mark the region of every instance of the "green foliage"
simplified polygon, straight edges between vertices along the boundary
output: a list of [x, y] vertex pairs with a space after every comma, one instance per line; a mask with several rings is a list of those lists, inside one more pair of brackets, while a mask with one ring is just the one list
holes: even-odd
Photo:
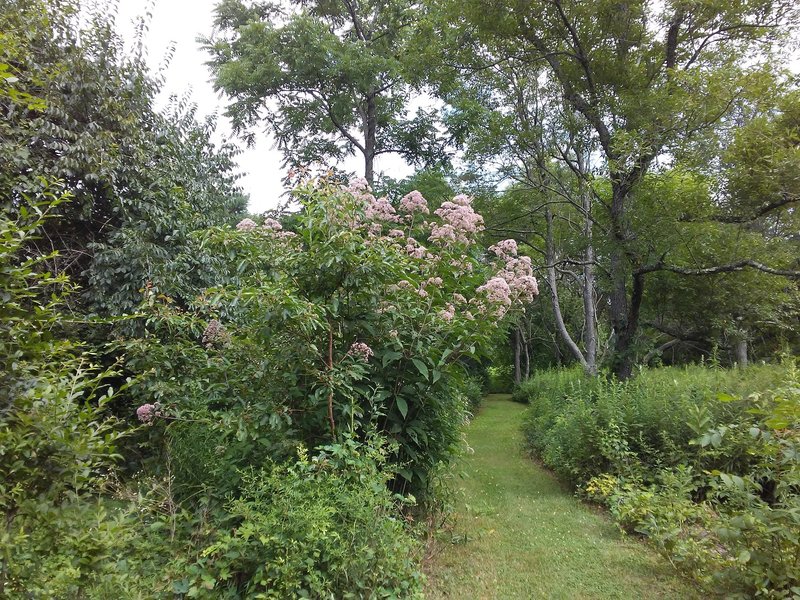
[[513, 367], [509, 364], [500, 364], [487, 367], [488, 379], [489, 379], [487, 389], [488, 393], [507, 393], [513, 389], [514, 383]]
[[[647, 536], [679, 567], [688, 571], [713, 589], [723, 589], [728, 597], [754, 597], [784, 598], [796, 596], [800, 577], [798, 554], [800, 496], [797, 485], [799, 473], [797, 430], [800, 400], [797, 376], [795, 371], [782, 386], [768, 392], [752, 394], [748, 399], [755, 422], [739, 422], [711, 429], [695, 441], [701, 455], [735, 455], [745, 451], [752, 463], [746, 468], [699, 470], [684, 465], [660, 472], [657, 484], [649, 487], [631, 483], [619, 486], [606, 499], [622, 525]], [[743, 436], [735, 436], [736, 427], [748, 428]]]
[[480, 408], [484, 393], [481, 379], [474, 376], [470, 376], [465, 378], [460, 388], [466, 399], [469, 412], [474, 416]]
[[122, 390], [110, 388], [109, 381], [114, 372], [97, 367], [92, 356], [70, 342], [55, 336], [68, 322], [62, 311], [70, 286], [65, 277], [52, 275], [43, 269], [50, 256], [30, 256], [28, 246], [67, 199], [54, 185], [39, 199], [26, 199], [18, 205], [14, 219], [5, 209], [0, 216], [0, 288], [4, 297], [0, 309], [0, 499], [4, 525], [0, 531], [0, 595], [10, 598], [45, 597], [108, 597], [133, 585], [123, 548], [132, 535], [124, 508], [114, 508], [101, 493], [112, 480], [117, 443], [122, 435], [117, 420], [108, 416], [108, 406]]
[[216, 87], [235, 100], [227, 111], [238, 129], [264, 123], [274, 136], [287, 164], [303, 168], [314, 162], [329, 163], [358, 152], [365, 158], [365, 175], [372, 183], [374, 158], [378, 155], [397, 151], [410, 162], [435, 164], [445, 159], [442, 142], [436, 132], [434, 110], [419, 108], [413, 114], [407, 105], [413, 96], [407, 64], [414, 51], [407, 41], [417, 15], [413, 5], [402, 1], [346, 3], [286, 1], [274, 4], [225, 0], [217, 4], [215, 24], [221, 35], [203, 40], [212, 55], [211, 67]]
[[268, 366], [290, 360], [282, 344], [264, 347], [229, 325], [229, 329], [222, 328], [228, 339], [212, 341], [203, 336], [210, 320], [174, 309], [167, 296], [152, 294], [153, 312], [147, 323], [148, 336], [122, 342], [128, 371], [141, 374], [136, 385], [129, 390], [126, 406], [129, 415], [140, 405], [158, 403], [170, 420], [159, 420], [141, 434], [140, 443], [146, 443], [145, 456], [154, 454], [153, 459], [143, 458], [149, 470], [164, 475], [166, 461], [171, 462], [174, 492], [179, 499], [210, 491], [220, 499], [238, 487], [239, 469], [263, 462], [269, 455], [274, 461], [288, 457], [298, 442], [287, 407], [298, 394], [294, 389], [296, 383], [291, 375], [279, 376]]
[[[716, 341], [769, 338], [763, 357], [774, 351], [781, 334], [792, 336], [797, 288], [777, 276], [776, 271], [797, 279], [796, 219], [797, 194], [796, 77], [781, 71], [789, 56], [776, 50], [796, 32], [797, 2], [764, 0], [753, 2], [627, 2], [623, 5], [605, 0], [578, 2], [533, 1], [526, 3], [439, 0], [428, 5], [429, 19], [419, 38], [441, 97], [450, 104], [446, 120], [454, 137], [467, 145], [466, 156], [474, 160], [473, 173], [497, 189], [518, 190], [519, 203], [502, 194], [493, 223], [499, 231], [510, 231], [535, 247], [543, 257], [558, 255], [559, 288], [573, 288], [565, 300], [574, 302], [583, 282], [591, 287], [591, 275], [573, 267], [597, 264], [597, 288], [589, 293], [608, 298], [614, 351], [610, 357], [611, 368], [622, 380], [631, 376], [641, 348], [640, 326], [651, 323], [685, 350], [700, 341], [707, 348]], [[581, 330], [593, 342], [579, 310], [571, 309], [573, 338]], [[674, 175], [657, 159], [666, 153], [675, 158]], [[554, 233], [540, 221], [551, 210], [556, 221]], [[750, 268], [771, 272], [772, 282], [764, 274], [738, 273]], [[661, 300], [666, 289], [675, 303], [664, 307]], [[663, 181], [654, 194], [649, 175]], [[783, 305], [776, 320], [771, 310], [777, 300]], [[693, 298], [704, 302], [687, 316]], [[699, 147], [703, 150], [690, 161], [686, 157]], [[657, 288], [647, 289], [657, 276]]]
[[744, 448], [717, 456], [707, 452], [701, 459], [692, 440], [713, 428], [740, 419], [747, 423], [749, 406], [745, 401], [724, 401], [717, 399], [745, 395], [755, 390], [765, 389], [785, 374], [785, 369], [777, 366], [755, 366], [741, 372], [695, 367], [643, 370], [634, 381], [622, 382], [583, 378], [578, 370], [542, 372], [523, 384], [518, 397], [527, 397], [531, 405], [524, 428], [527, 444], [548, 466], [573, 483], [579, 484], [603, 473], [651, 481], [662, 468], [686, 464], [708, 469], [744, 468], [751, 462]]
[[412, 175], [400, 180], [395, 180], [385, 174], [375, 186], [384, 194], [389, 197], [400, 197], [417, 189], [428, 201], [431, 209], [440, 207], [442, 203], [451, 199], [458, 192], [453, 183], [456, 174], [443, 168], [429, 168], [415, 171]]
[[[390, 216], [388, 224], [370, 213], [383, 204], [358, 184], [348, 190], [325, 180], [300, 187], [295, 193], [304, 206], [290, 231], [280, 231], [274, 221], [262, 226], [244, 220], [237, 231], [222, 228], [209, 230], [199, 242], [205, 253], [229, 260], [228, 286], [208, 291], [197, 298], [188, 311], [175, 310], [169, 297], [147, 290], [150, 337], [126, 342], [130, 370], [148, 374], [133, 393], [138, 404], [159, 402], [171, 419], [207, 422], [229, 467], [258, 463], [262, 455], [283, 456], [292, 443], [317, 444], [343, 431], [361, 435], [377, 429], [397, 443], [395, 487], [424, 496], [432, 473], [457, 449], [468, 402], [477, 403], [480, 393], [474, 385], [461, 388], [465, 359], [476, 356], [495, 339], [498, 320], [513, 304], [497, 304], [478, 289], [491, 274], [470, 237], [443, 243], [430, 237], [439, 220], [424, 224], [418, 215]], [[190, 471], [212, 477], [214, 461], [207, 450], [184, 454], [189, 461], [198, 461]], [[169, 424], [165, 439], [174, 445], [189, 432], [186, 425]], [[227, 331], [224, 344], [206, 340], [212, 321]], [[359, 344], [366, 344], [369, 355], [358, 355]], [[493, 320], [479, 318], [488, 311]]]
[[798, 385], [796, 368], [791, 363], [783, 366], [763, 366], [731, 371], [698, 367], [644, 371], [634, 380], [623, 383], [581, 380], [579, 373], [566, 374], [548, 373], [525, 384], [531, 403], [524, 429], [527, 443], [544, 462], [563, 477], [580, 486], [590, 499], [608, 504], [622, 528], [648, 536], [676, 566], [692, 574], [711, 589], [723, 590], [729, 597], [790, 597], [800, 577], [800, 567], [796, 560], [800, 526], [798, 519], [797, 462]]
[[46, 234], [31, 244], [37, 253], [51, 256], [49, 267], [54, 273], [65, 272], [84, 287], [84, 302], [94, 310], [115, 314], [132, 311], [140, 300], [140, 290], [148, 279], [165, 291], [186, 296], [213, 282], [214, 265], [195, 262], [196, 250], [188, 246], [188, 232], [213, 225], [233, 222], [242, 215], [246, 201], [235, 186], [233, 160], [237, 150], [226, 142], [215, 148], [212, 123], [197, 124], [193, 108], [175, 100], [163, 114], [153, 108], [161, 83], [149, 74], [143, 55], [126, 56], [121, 39], [114, 32], [112, 12], [100, 8], [81, 12], [78, 0], [8, 0], [0, 13], [0, 28], [3, 32], [0, 63], [10, 65], [14, 89], [36, 98], [35, 102], [1, 93], [0, 192], [4, 206], [19, 207], [23, 196], [40, 192], [40, 178], [61, 181], [74, 200], [62, 208], [63, 218], [45, 223]]
[[188, 567], [189, 578], [185, 583], [177, 582], [175, 588], [186, 591], [188, 597], [229, 598], [407, 598], [420, 597], [421, 574], [417, 571], [415, 555], [419, 550], [403, 521], [397, 517], [397, 503], [406, 501], [401, 497], [391, 495], [387, 488], [388, 472], [384, 471], [387, 449], [373, 443], [361, 444], [345, 436], [340, 443], [321, 447], [311, 458], [302, 448], [295, 463], [248, 471], [245, 476], [241, 495], [230, 502], [228, 509], [233, 528], [216, 536], [196, 564]]

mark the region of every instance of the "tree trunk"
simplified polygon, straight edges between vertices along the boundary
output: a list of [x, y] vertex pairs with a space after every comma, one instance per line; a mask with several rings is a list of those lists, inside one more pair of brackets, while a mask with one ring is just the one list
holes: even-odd
[[614, 246], [611, 252], [610, 270], [612, 289], [610, 296], [610, 310], [612, 325], [614, 329], [614, 354], [612, 368], [615, 375], [621, 380], [631, 378], [635, 361], [633, 344], [638, 328], [638, 322], [644, 290], [644, 274], [633, 272], [631, 295], [629, 301], [627, 285], [631, 269], [635, 269], [626, 253], [626, 245], [631, 237], [626, 220], [625, 205], [630, 189], [630, 185], [617, 179], [612, 184], [611, 226]]
[[377, 127], [376, 106], [374, 97], [370, 96], [367, 101], [367, 104], [363, 127], [364, 129], [364, 142], [365, 178], [371, 187], [374, 182], [374, 162], [376, 147], [376, 133]]
[[592, 226], [591, 213], [592, 203], [589, 191], [585, 188], [582, 193], [582, 205], [584, 216], [584, 235], [587, 245], [584, 255], [583, 278], [583, 296], [585, 327], [585, 363], [584, 368], [587, 374], [593, 377], [597, 375], [597, 321], [595, 299], [595, 288], [594, 265], [595, 256], [592, 238]]
[[554, 243], [553, 226], [553, 216], [549, 207], [546, 207], [545, 213], [547, 225], [547, 229], [545, 241], [546, 249], [546, 273], [548, 286], [550, 290], [550, 297], [557, 328], [561, 337], [567, 345], [573, 355], [586, 370], [587, 363], [583, 354], [568, 332], [562, 316], [558, 294], [555, 264], [556, 259]]
[[735, 340], [734, 347], [734, 359], [738, 367], [743, 368], [748, 366], [748, 348], [747, 341], [744, 337], [739, 339]]
[[514, 338], [513, 336], [514, 344], [514, 377], [515, 385], [518, 386], [521, 382], [521, 338], [519, 326], [516, 326], [514, 330]]
[[523, 336], [524, 364], [524, 380], [530, 379], [530, 361], [529, 346], [527, 338]]

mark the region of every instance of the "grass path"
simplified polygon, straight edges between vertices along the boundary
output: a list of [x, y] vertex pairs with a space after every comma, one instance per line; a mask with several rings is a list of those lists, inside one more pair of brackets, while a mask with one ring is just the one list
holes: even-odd
[[437, 541], [436, 551], [428, 566], [426, 598], [525, 600], [537, 598], [570, 599], [622, 599], [699, 598], [690, 584], [678, 577], [668, 563], [639, 541], [621, 536], [608, 518], [580, 502], [548, 473], [522, 454], [520, 424], [523, 406], [510, 402], [508, 395], [493, 395], [486, 398], [483, 409], [467, 430], [467, 439], [474, 452], [464, 458], [462, 467], [465, 477], [458, 481], [463, 493], [459, 495], [455, 527]]

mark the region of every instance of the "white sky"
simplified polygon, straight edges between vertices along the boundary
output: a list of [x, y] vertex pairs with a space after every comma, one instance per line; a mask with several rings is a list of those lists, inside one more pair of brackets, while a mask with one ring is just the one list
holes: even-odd
[[[119, 0], [117, 23], [118, 31], [129, 45], [134, 42], [134, 20], [152, 8], [152, 19], [145, 39], [150, 67], [155, 73], [162, 63], [170, 43], [175, 42], [175, 54], [165, 74], [164, 97], [160, 99], [159, 106], [163, 105], [170, 94], [184, 95], [189, 90], [191, 99], [197, 105], [199, 120], [214, 113], [219, 116], [218, 130], [225, 136], [231, 136], [230, 124], [223, 114], [227, 102], [213, 91], [209, 72], [204, 64], [209, 58], [200, 48], [195, 39], [200, 35], [208, 35], [212, 32], [213, 10], [217, 0]], [[243, 176], [239, 183], [250, 197], [250, 211], [259, 212], [276, 207], [284, 190], [280, 181], [286, 174], [280, 167], [281, 153], [274, 149], [272, 140], [262, 133], [258, 137], [255, 147], [247, 149], [242, 142], [243, 153], [237, 159]], [[387, 170], [396, 178], [405, 177], [413, 171], [399, 156], [386, 155], [376, 159], [376, 171]], [[363, 167], [360, 157], [350, 157], [341, 167], [361, 174]]]

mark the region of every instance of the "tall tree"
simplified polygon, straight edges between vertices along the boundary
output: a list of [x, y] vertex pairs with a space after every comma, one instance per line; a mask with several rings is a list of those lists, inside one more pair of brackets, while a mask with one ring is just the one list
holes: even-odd
[[[596, 263], [593, 236], [593, 212], [596, 199], [592, 182], [594, 175], [590, 159], [595, 143], [582, 122], [551, 85], [541, 84], [543, 69], [512, 57], [497, 61], [474, 45], [468, 51], [462, 39], [453, 53], [462, 64], [460, 77], [448, 77], [450, 68], [440, 70], [440, 94], [450, 107], [446, 122], [466, 150], [465, 155], [475, 175], [496, 189], [512, 184], [505, 202], [491, 202], [485, 209], [488, 233], [500, 237], [512, 236], [527, 247], [548, 286], [556, 331], [572, 356], [591, 375], [597, 375], [597, 329], [595, 273]], [[569, 286], [576, 283], [583, 301], [583, 317], [578, 328], [572, 330], [564, 316], [559, 288], [564, 286], [564, 278]]]
[[233, 159], [237, 150], [227, 142], [215, 147], [210, 123], [198, 124], [192, 107], [177, 100], [163, 113], [153, 106], [161, 83], [148, 72], [143, 55], [126, 55], [121, 38], [115, 32], [112, 11], [81, 12], [78, 0], [3, 0], [0, 21], [4, 44], [0, 44], [0, 63], [7, 64], [22, 87], [35, 93], [42, 105], [33, 107], [8, 98], [0, 98], [0, 203], [13, 210], [26, 195], [35, 195], [44, 182], [60, 181], [74, 201], [62, 206], [63, 218], [44, 223], [44, 235], [32, 243], [40, 256], [59, 251], [49, 264], [51, 272], [68, 274], [84, 288], [84, 297], [93, 310], [115, 313], [130, 311], [142, 300], [140, 290], [148, 279], [165, 292], [189, 288], [209, 270], [188, 268], [191, 253], [186, 250], [189, 231], [223, 223], [235, 223], [243, 215], [247, 200], [236, 185]]
[[375, 158], [383, 154], [398, 153], [411, 163], [430, 165], [446, 159], [436, 127], [435, 111], [418, 108], [412, 115], [409, 105], [419, 90], [410, 85], [406, 66], [413, 49], [407, 42], [416, 18], [416, 3], [409, 0], [294, 0], [282, 3], [223, 0], [216, 8], [216, 35], [202, 40], [212, 57], [209, 64], [215, 79], [215, 87], [234, 99], [227, 112], [239, 132], [260, 123], [274, 136], [288, 166], [301, 167], [317, 161], [339, 160], [356, 152], [364, 158], [364, 177], [372, 184], [375, 176]]
[[[797, 13], [796, 2], [765, 0], [746, 2], [714, 0], [704, 3], [593, 0], [580, 3], [566, 0], [540, 0], [485, 3], [474, 0], [454, 4], [444, 1], [445, 18], [439, 20], [442, 31], [459, 30], [462, 37], [479, 39], [486, 55], [498, 62], [512, 57], [546, 69], [548, 80], [557, 86], [562, 99], [590, 126], [598, 147], [602, 173], [610, 184], [609, 196], [604, 206], [609, 226], [610, 317], [614, 332], [614, 373], [623, 378], [630, 377], [635, 360], [634, 340], [638, 330], [647, 274], [670, 267], [666, 255], [650, 262], [641, 252], [631, 220], [637, 204], [637, 189], [660, 155], [676, 151], [686, 140], [716, 126], [730, 113], [750, 80], [768, 63], [779, 59], [770, 54], [770, 45], [785, 36]], [[787, 268], [773, 268], [751, 260], [729, 265], [714, 265], [697, 269], [682, 269], [686, 274], [712, 272], [735, 268], [755, 268], [770, 272], [788, 272]], [[463, 28], [453, 16], [464, 13], [468, 26]], [[746, 55], [756, 60], [744, 61]]]

